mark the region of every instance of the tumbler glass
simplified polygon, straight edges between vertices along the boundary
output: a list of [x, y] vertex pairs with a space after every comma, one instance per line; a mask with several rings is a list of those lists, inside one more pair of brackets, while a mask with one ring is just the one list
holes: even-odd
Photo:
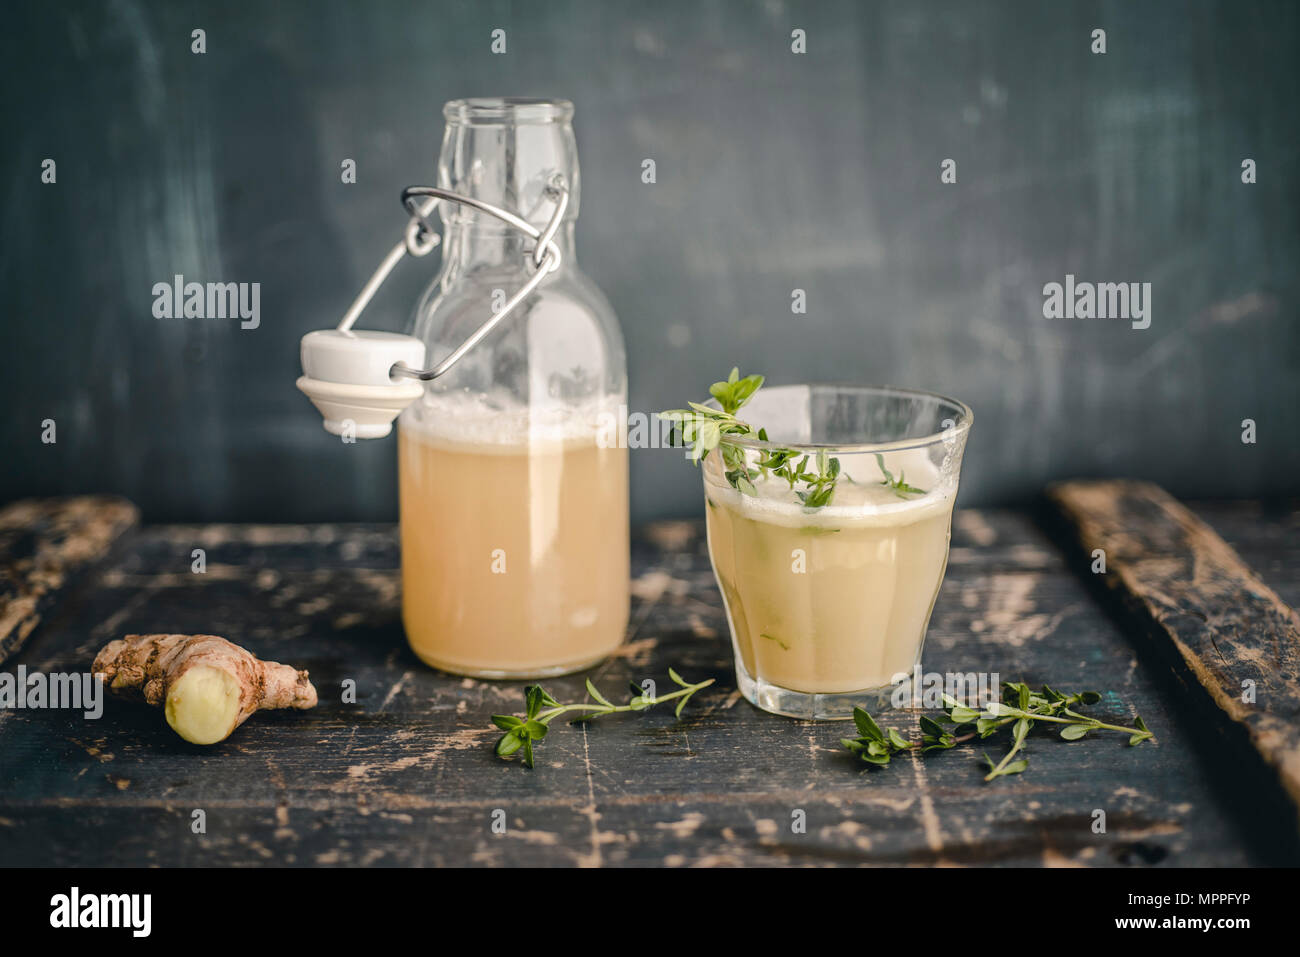
[[974, 415], [964, 403], [930, 393], [887, 387], [840, 385], [797, 385], [761, 389], [740, 413], [741, 419], [765, 430], [767, 441], [728, 435], [730, 463], [716, 447], [703, 460], [709, 554], [724, 600], [732, 637], [739, 690], [750, 702], [769, 712], [803, 718], [851, 718], [855, 705], [872, 710], [888, 707], [893, 682], [919, 664], [924, 638], [947, 562], [952, 514], [964, 448]]

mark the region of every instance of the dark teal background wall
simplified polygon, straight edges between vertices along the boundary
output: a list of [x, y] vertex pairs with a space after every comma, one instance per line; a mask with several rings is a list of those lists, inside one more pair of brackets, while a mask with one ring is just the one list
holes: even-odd
[[[1300, 491], [1300, 138], [1297, 134], [1300, 5], [1287, 2], [880, 2], [177, 3], [121, 1], [95, 4], [7, 3], [1, 51], [5, 72], [0, 288], [4, 300], [0, 498], [90, 490], [125, 492], [153, 519], [363, 519], [396, 515], [393, 441], [341, 446], [294, 387], [299, 336], [334, 323], [400, 230], [399, 188], [434, 179], [443, 100], [473, 94], [572, 98], [584, 176], [578, 255], [619, 311], [628, 345], [633, 410], [677, 406], [735, 363], [783, 382], [812, 379], [887, 382], [943, 391], [971, 403], [977, 415], [962, 488], [965, 503], [1020, 503], [1053, 477], [1118, 474], [1148, 477], [1185, 496], [1276, 495]], [[190, 279], [261, 282], [261, 327], [242, 332], [234, 322], [153, 319], [151, 286], [180, 272]], [[1042, 318], [1044, 283], [1079, 280], [1152, 283], [1152, 325]], [[698, 513], [698, 476], [671, 451], [633, 452], [636, 517]], [[372, 307], [367, 324], [400, 330], [435, 263], [404, 266]], [[358, 161], [358, 183], [340, 183], [342, 159]], [[790, 313], [793, 288], [807, 290], [807, 315]], [[807, 31], [807, 54], [790, 53], [791, 29]], [[192, 29], [207, 30], [207, 54], [190, 53]], [[57, 184], [40, 183], [42, 159], [57, 160]], [[1258, 444], [1240, 442], [1242, 419], [1257, 421]], [[943, 159], [957, 160], [957, 184], [939, 182]], [[1241, 183], [1242, 158], [1258, 163], [1258, 183]], [[1106, 29], [1107, 53], [1090, 53], [1092, 29]], [[658, 183], [641, 183], [642, 159], [656, 159]], [[489, 51], [494, 28], [507, 30], [507, 54]], [[40, 443], [44, 418], [57, 421], [57, 444]]]

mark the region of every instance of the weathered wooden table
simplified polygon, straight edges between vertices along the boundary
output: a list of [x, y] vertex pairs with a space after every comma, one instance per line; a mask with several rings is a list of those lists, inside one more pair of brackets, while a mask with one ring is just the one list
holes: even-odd
[[[1107, 693], [1095, 711], [1128, 721], [1140, 713], [1159, 741], [1130, 749], [1120, 736], [1073, 744], [1035, 735], [1026, 774], [984, 784], [975, 746], [870, 770], [838, 747], [848, 725], [796, 721], [761, 713], [739, 697], [725, 623], [698, 523], [660, 523], [641, 529], [634, 542], [632, 625], [624, 651], [588, 674], [544, 682], [561, 699], [581, 700], [584, 676], [614, 693], [647, 676], [663, 683], [670, 665], [692, 680], [717, 678], [676, 721], [668, 708], [582, 727], [556, 726], [540, 748], [535, 770], [494, 757], [491, 713], [521, 710], [522, 686], [449, 677], [424, 667], [406, 647], [400, 622], [397, 533], [393, 526], [152, 526], [127, 533], [109, 558], [49, 607], [27, 645], [4, 667], [85, 672], [98, 646], [125, 633], [202, 632], [225, 635], [264, 656], [309, 669], [322, 697], [316, 711], [258, 714], [224, 743], [207, 749], [187, 745], [172, 733], [157, 710], [113, 699], [98, 722], [59, 710], [0, 710], [0, 864], [114, 865], [662, 865], [796, 864], [1235, 865], [1297, 862], [1296, 812], [1270, 775], [1222, 734], [1216, 719], [1132, 635], [1132, 625], [1093, 584], [1043, 515], [965, 509], [956, 514], [949, 567], [930, 629], [924, 664], [931, 671], [986, 669], [1010, 678]], [[1257, 504], [1198, 507], [1198, 511], [1288, 603], [1300, 604], [1300, 511], [1264, 513]], [[190, 571], [195, 547], [206, 550], [206, 574]], [[896, 714], [883, 722], [911, 732], [915, 718]], [[356, 681], [356, 704], [341, 701], [345, 680]], [[1105, 833], [1094, 831], [1097, 809], [1105, 811]]]

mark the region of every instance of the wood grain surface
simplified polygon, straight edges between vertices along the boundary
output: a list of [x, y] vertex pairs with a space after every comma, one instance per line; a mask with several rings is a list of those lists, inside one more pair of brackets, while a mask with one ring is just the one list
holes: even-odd
[[1108, 480], [1059, 483], [1048, 492], [1075, 528], [1082, 549], [1091, 556], [1104, 551], [1105, 571], [1098, 576], [1146, 626], [1145, 635], [1173, 659], [1183, 683], [1243, 730], [1250, 745], [1273, 770], [1292, 798], [1300, 804], [1300, 616], [1207, 524], [1157, 486], [1147, 482]]
[[0, 664], [16, 652], [81, 570], [105, 556], [115, 541], [138, 522], [139, 511], [127, 500], [106, 496], [88, 496], [64, 499], [25, 500], [13, 503], [0, 510]]
[[[1118, 737], [1067, 743], [1053, 736], [1031, 737], [1027, 773], [985, 785], [974, 746], [873, 770], [855, 762], [837, 746], [845, 724], [792, 721], [755, 710], [736, 691], [721, 605], [697, 523], [647, 525], [634, 539], [630, 640], [617, 656], [587, 674], [545, 682], [560, 698], [581, 697], [584, 676], [615, 694], [631, 679], [664, 681], [671, 665], [689, 679], [717, 678], [677, 722], [667, 709], [581, 728], [557, 727], [540, 747], [535, 771], [494, 757], [490, 714], [520, 709], [522, 685], [444, 676], [423, 666], [407, 649], [400, 624], [397, 535], [393, 526], [158, 526], [139, 530], [78, 603], [50, 619], [17, 660], [42, 671], [85, 670], [99, 645], [127, 632], [214, 632], [242, 643], [257, 654], [310, 669], [322, 701], [314, 712], [258, 714], [222, 744], [204, 750], [177, 739], [156, 710], [111, 699], [97, 722], [66, 711], [0, 710], [0, 864], [171, 865], [851, 865], [958, 864], [1094, 866], [1300, 862], [1295, 847], [1188, 728], [1176, 688], [1145, 662], [1049, 539], [1023, 513], [965, 510], [955, 516], [951, 560], [930, 629], [924, 664], [934, 671], [997, 671], [1004, 677], [1105, 692], [1095, 712], [1127, 722], [1140, 712], [1159, 740], [1131, 749]], [[190, 572], [193, 548], [206, 549], [207, 573]], [[358, 687], [356, 704], [343, 704], [341, 687], [350, 678]], [[883, 723], [910, 731], [915, 718], [893, 713]], [[1300, 584], [1300, 567], [1289, 563], [1280, 574]]]

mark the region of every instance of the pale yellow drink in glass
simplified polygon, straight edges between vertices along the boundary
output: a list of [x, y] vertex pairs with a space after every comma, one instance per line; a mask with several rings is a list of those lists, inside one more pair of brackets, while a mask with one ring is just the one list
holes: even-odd
[[840, 457], [846, 471], [855, 481], [840, 477], [831, 506], [809, 510], [800, 505], [783, 479], [770, 477], [755, 482], [756, 495], [743, 494], [727, 484], [716, 461], [705, 460], [709, 551], [731, 621], [737, 654], [750, 678], [786, 689], [811, 694], [848, 693], [887, 687], [896, 674], [910, 672], [919, 659], [924, 635], [946, 566], [955, 487], [937, 489], [938, 475], [922, 453], [895, 453], [889, 464], [895, 475], [905, 468], [907, 482], [927, 490], [927, 494], [901, 496], [880, 484], [883, 475], [868, 456]]
[[493, 678], [540, 677], [583, 669], [607, 657], [623, 640], [629, 612], [628, 472], [626, 448], [601, 447], [594, 429], [531, 432], [526, 440], [476, 435], [462, 423], [453, 437], [403, 420], [399, 440], [403, 621], [412, 650], [427, 664], [453, 673]]

